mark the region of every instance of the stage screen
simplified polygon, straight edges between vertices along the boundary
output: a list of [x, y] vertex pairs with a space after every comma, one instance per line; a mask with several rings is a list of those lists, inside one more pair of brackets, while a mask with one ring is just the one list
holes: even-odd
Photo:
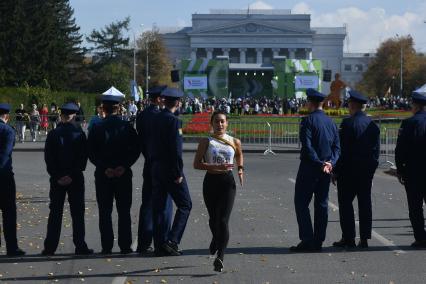
[[208, 88], [208, 79], [206, 74], [199, 74], [195, 75], [185, 74], [184, 79], [184, 90], [207, 90]]
[[295, 88], [296, 90], [312, 88], [313, 89], [318, 89], [319, 85], [319, 77], [315, 75], [296, 75], [295, 78]]

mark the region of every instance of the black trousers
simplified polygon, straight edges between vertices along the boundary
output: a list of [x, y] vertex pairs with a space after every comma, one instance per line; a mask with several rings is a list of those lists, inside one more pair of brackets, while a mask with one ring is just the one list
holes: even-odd
[[[153, 239], [153, 229], [154, 225], [152, 194], [153, 189], [152, 178], [152, 168], [151, 163], [145, 162], [143, 172], [142, 198], [142, 202], [139, 213], [138, 240], [138, 250], [144, 250], [150, 247]], [[168, 197], [166, 206], [165, 211], [161, 214], [164, 225], [168, 227], [166, 231], [168, 235], [170, 230], [172, 217], [173, 213], [173, 206], [172, 199]], [[157, 249], [163, 244], [165, 240], [154, 240], [154, 244], [156, 249]]]
[[424, 178], [424, 174], [420, 174], [415, 176], [405, 178], [405, 186], [407, 197], [410, 221], [413, 227], [414, 237], [416, 241], [426, 241], [425, 220], [423, 210], [423, 202], [426, 202], [426, 178]]
[[371, 239], [372, 225], [372, 209], [371, 198], [372, 178], [356, 176], [339, 176], [337, 183], [340, 223], [342, 231], [342, 237], [345, 239], [355, 239], [355, 221], [353, 203], [355, 197], [357, 197], [358, 203], [360, 234], [360, 239]]
[[228, 172], [223, 174], [206, 174], [203, 183], [203, 196], [209, 215], [209, 226], [213, 236], [213, 241], [218, 251], [218, 257], [223, 258], [225, 249], [226, 249], [229, 239], [229, 221], [234, 203], [236, 192], [236, 184], [232, 172]]
[[118, 218], [118, 244], [121, 250], [126, 250], [131, 248], [132, 241], [131, 220], [131, 216], [130, 212], [132, 203], [132, 172], [128, 168], [122, 177], [109, 179], [105, 176], [104, 172], [96, 171], [95, 174], [95, 179], [96, 195], [99, 212], [99, 226], [101, 237], [101, 243], [103, 251], [108, 251], [112, 250], [114, 242], [114, 235], [112, 221], [113, 204], [115, 199]]
[[72, 221], [73, 235], [73, 241], [76, 249], [86, 249], [87, 245], [85, 241], [85, 224], [84, 220], [85, 206], [85, 192], [84, 177], [82, 173], [71, 177], [73, 181], [69, 186], [61, 186], [57, 184], [57, 180], [52, 178], [50, 180], [50, 191], [49, 195], [50, 199], [50, 206], [49, 204], [50, 211], [48, 220], [47, 233], [44, 245], [46, 251], [55, 252], [58, 246], [60, 237], [63, 214], [63, 209], [66, 195], [68, 195], [68, 199]]
[[16, 198], [16, 186], [14, 178], [14, 174], [11, 172], [9, 173], [0, 173], [0, 182], [1, 186], [0, 193], [0, 208], [2, 212], [4, 237], [6, 242], [6, 247], [7, 251], [13, 251], [18, 248], [17, 241], [17, 232], [16, 225], [17, 221]]

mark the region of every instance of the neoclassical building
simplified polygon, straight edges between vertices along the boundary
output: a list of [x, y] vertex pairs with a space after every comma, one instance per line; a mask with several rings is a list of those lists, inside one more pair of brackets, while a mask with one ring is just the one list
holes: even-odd
[[[332, 71], [332, 76], [336, 73], [342, 73], [342, 68], [344, 57], [343, 49], [346, 32], [345, 27], [311, 27], [311, 16], [307, 14], [292, 14], [290, 10], [211, 10], [209, 14], [192, 14], [192, 26], [178, 29], [159, 28], [172, 61], [176, 64], [183, 59], [213, 59], [219, 56], [229, 56], [229, 70], [237, 72], [247, 70], [261, 71], [273, 70], [272, 62], [275, 57], [284, 57], [288, 59], [316, 59], [321, 60], [323, 69]], [[328, 90], [330, 82], [322, 82], [322, 90]]]

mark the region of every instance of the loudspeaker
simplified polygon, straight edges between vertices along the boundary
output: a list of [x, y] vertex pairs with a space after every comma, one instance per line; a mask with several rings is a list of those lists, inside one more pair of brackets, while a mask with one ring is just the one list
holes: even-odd
[[328, 70], [323, 70], [323, 81], [326, 82], [331, 82], [332, 74], [332, 70], [330, 70], [326, 69]]
[[173, 83], [179, 82], [180, 81], [179, 74], [179, 70], [172, 70], [171, 73], [171, 79]]

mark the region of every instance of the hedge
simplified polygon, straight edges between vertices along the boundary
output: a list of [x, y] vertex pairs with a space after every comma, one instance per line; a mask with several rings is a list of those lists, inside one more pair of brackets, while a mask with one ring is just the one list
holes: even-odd
[[48, 88], [36, 87], [0, 87], [0, 103], [7, 103], [11, 104], [13, 110], [18, 108], [21, 103], [23, 103], [26, 109], [30, 111], [32, 103], [36, 103], [40, 108], [42, 104], [47, 104], [49, 109], [52, 102], [59, 106], [66, 102], [74, 102], [79, 101], [85, 112], [85, 114], [90, 115], [95, 114], [96, 103], [98, 103], [99, 94], [62, 91], [52, 91]]

